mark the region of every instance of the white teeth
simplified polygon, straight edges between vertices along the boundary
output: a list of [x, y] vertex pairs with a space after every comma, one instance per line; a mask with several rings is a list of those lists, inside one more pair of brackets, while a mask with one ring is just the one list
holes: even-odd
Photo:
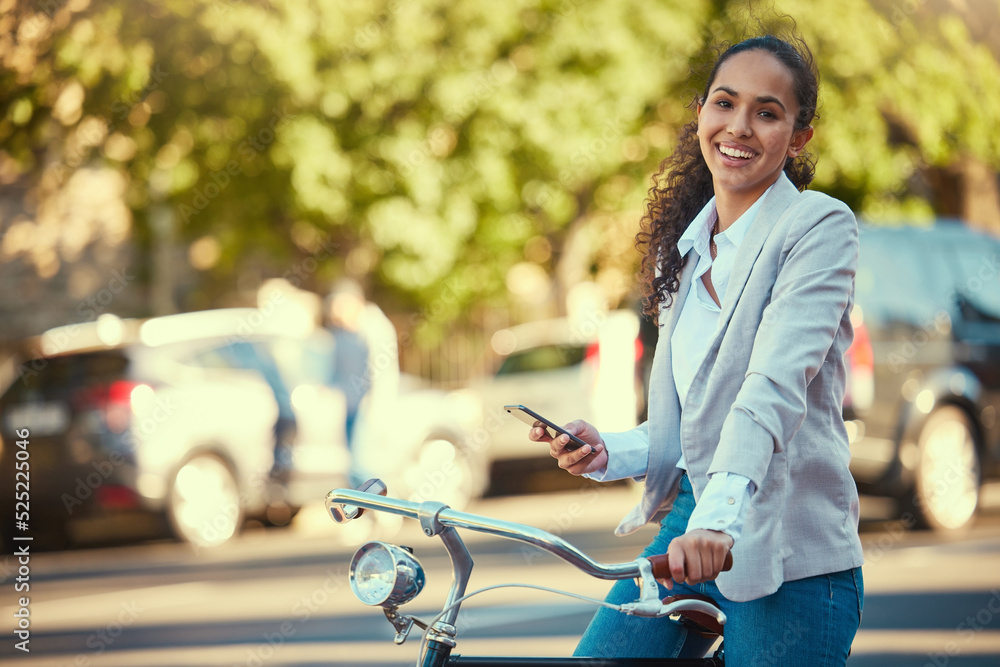
[[719, 145], [719, 151], [724, 154], [731, 157], [737, 157], [747, 159], [754, 157], [754, 153], [749, 152], [731, 148], [730, 147]]

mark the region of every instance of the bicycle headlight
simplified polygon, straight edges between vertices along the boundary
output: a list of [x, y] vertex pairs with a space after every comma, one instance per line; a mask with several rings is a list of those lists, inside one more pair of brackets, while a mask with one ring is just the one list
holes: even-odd
[[402, 548], [384, 542], [374, 541], [363, 545], [355, 554], [351, 562], [349, 575], [351, 587], [357, 598], [365, 604], [374, 606], [401, 605], [411, 600], [422, 590], [425, 580], [424, 572], [422, 566], [414, 556]]

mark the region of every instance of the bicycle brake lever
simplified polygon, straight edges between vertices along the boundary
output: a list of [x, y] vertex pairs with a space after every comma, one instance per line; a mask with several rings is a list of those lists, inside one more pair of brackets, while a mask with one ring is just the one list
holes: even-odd
[[641, 617], [649, 617], [658, 618], [666, 616], [674, 616], [679, 613], [678, 608], [688, 611], [694, 611], [714, 617], [719, 623], [724, 625], [726, 621], [726, 616], [721, 610], [703, 601], [687, 599], [665, 604], [660, 598], [658, 584], [653, 574], [653, 564], [647, 558], [641, 557], [636, 559], [640, 574], [638, 583], [640, 588], [640, 599], [636, 602], [620, 604], [619, 609], [624, 613]]
[[653, 574], [652, 564], [646, 557], [640, 557], [635, 560], [640, 573], [638, 583], [640, 590], [640, 599], [636, 602], [620, 604], [621, 611], [627, 614], [643, 617], [657, 617], [662, 615], [663, 604], [660, 598], [658, 584]]

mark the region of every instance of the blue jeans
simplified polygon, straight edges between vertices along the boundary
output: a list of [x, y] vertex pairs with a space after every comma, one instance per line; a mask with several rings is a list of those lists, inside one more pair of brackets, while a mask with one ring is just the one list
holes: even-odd
[[[863, 583], [859, 568], [784, 583], [774, 594], [755, 600], [739, 603], [728, 600], [719, 591], [714, 581], [696, 585], [675, 584], [671, 592], [660, 586], [661, 595], [696, 593], [712, 597], [727, 616], [724, 638], [727, 667], [795, 667], [806, 665], [813, 667], [844, 666], [860, 621], [863, 603]], [[610, 609], [600, 608], [579, 643], [574, 655], [598, 657], [665, 657], [696, 658], [705, 656], [712, 643], [667, 618], [655, 619], [633, 617]], [[663, 520], [659, 534], [643, 552], [643, 556], [666, 553], [671, 539], [684, 533], [695, 502], [688, 478], [683, 475], [679, 494], [670, 513]], [[634, 580], [621, 580], [613, 586], [606, 600], [616, 604], [636, 600], [639, 594]]]

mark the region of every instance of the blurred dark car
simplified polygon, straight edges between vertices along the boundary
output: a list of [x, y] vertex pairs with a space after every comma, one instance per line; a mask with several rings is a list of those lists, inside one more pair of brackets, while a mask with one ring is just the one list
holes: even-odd
[[1000, 406], [1000, 240], [947, 220], [929, 227], [862, 227], [854, 312], [855, 341], [848, 353], [849, 382], [843, 415], [851, 441], [851, 469], [862, 493], [898, 499], [903, 516], [917, 525], [952, 532], [970, 526], [978, 506], [981, 481], [1000, 477], [1000, 428], [997, 417]]
[[[32, 343], [38, 354], [29, 354], [0, 401], [3, 445], [0, 468], [13, 479], [15, 429], [30, 430], [31, 524], [28, 532], [57, 546], [72, 541], [157, 535], [165, 525], [178, 538], [205, 547], [230, 540], [247, 518], [265, 518], [277, 501], [288, 506], [288, 475], [283, 476], [275, 454], [282, 440], [282, 405], [294, 403], [294, 390], [282, 397], [277, 362], [268, 356], [269, 347], [286, 338], [278, 318], [266, 318], [256, 309], [227, 309], [162, 317], [140, 322], [103, 316], [95, 322], [54, 329]], [[328, 476], [323, 486], [341, 483], [347, 460], [342, 439], [338, 455], [336, 435], [342, 432], [343, 402], [332, 394], [311, 413], [333, 421], [326, 444], [334, 454], [331, 465], [340, 474]], [[0, 512], [13, 511], [13, 490], [5, 485], [0, 496], [7, 496]], [[12, 523], [5, 516], [3, 530]]]

